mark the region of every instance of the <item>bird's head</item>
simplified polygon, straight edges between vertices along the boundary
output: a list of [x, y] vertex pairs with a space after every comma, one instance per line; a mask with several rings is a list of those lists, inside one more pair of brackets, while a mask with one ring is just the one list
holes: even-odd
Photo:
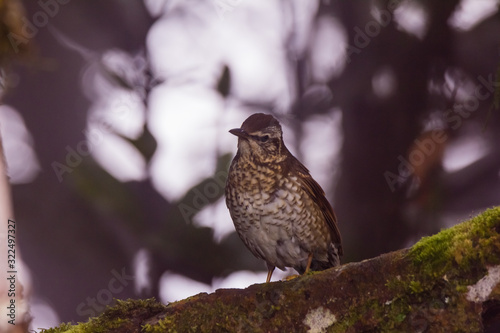
[[283, 142], [282, 135], [282, 129], [280, 123], [272, 116], [261, 113], [257, 113], [252, 115], [245, 120], [240, 128], [231, 129], [229, 132], [238, 137], [238, 151], [241, 157], [250, 159], [259, 163], [278, 163], [284, 160], [288, 151]]

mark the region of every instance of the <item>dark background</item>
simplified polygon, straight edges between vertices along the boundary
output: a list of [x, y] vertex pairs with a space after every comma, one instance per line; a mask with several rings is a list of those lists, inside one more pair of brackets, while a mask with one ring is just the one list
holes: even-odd
[[[309, 27], [313, 36], [323, 18], [333, 17], [343, 26], [348, 46], [344, 69], [321, 83], [311, 75], [312, 48], [306, 46], [303, 52], [295, 53], [289, 43], [283, 43], [284, 52], [290, 55], [287, 67], [296, 87], [292, 104], [285, 113], [293, 121], [296, 140], [300, 143], [303, 123], [315, 116], [338, 112], [342, 115], [342, 147], [335, 166], [337, 174], [326, 188], [335, 188], [329, 194], [338, 217], [344, 244], [344, 262], [357, 261], [410, 245], [422, 236], [432, 234], [500, 202], [500, 128], [499, 113], [500, 15], [498, 10], [468, 30], [455, 29], [448, 23], [460, 4], [459, 0], [435, 1], [417, 1], [426, 14], [427, 33], [421, 38], [401, 30], [392, 19], [371, 37], [366, 34], [367, 23], [373, 21], [373, 6], [392, 14], [402, 1], [322, 1]], [[148, 50], [145, 45], [148, 31], [159, 17], [152, 17], [141, 1], [95, 1], [73, 0], [59, 7], [59, 11], [29, 42], [29, 55], [11, 70], [19, 76], [19, 82], [5, 94], [3, 102], [14, 107], [22, 116], [31, 135], [41, 170], [30, 183], [13, 185], [14, 208], [19, 230], [19, 245], [25, 262], [31, 272], [32, 293], [52, 306], [62, 321], [82, 321], [102, 308], [89, 306], [89, 297], [106, 299], [111, 280], [125, 271], [127, 277], [134, 275], [133, 256], [141, 249], [147, 249], [150, 256], [150, 286], [136, 291], [130, 278], [112, 296], [118, 298], [159, 296], [158, 282], [162, 273], [168, 270], [208, 284], [216, 277], [240, 270], [264, 270], [263, 264], [253, 258], [234, 233], [217, 242], [210, 228], [197, 226], [190, 221], [196, 212], [220, 199], [222, 191], [196, 205], [196, 188], [202, 190], [215, 181], [209, 178], [190, 189], [179, 200], [169, 201], [158, 192], [147, 177], [142, 181], [121, 182], [108, 173], [90, 156], [84, 156], [76, 168], [60, 182], [54, 174], [53, 162], [67, 160], [67, 146], [74, 147], [86, 139], [84, 132], [92, 102], [85, 90], [84, 69], [100, 63], [102, 53], [115, 48], [145, 60], [142, 65], [113, 71], [101, 65], [97, 70], [106, 73], [111, 84], [140, 95], [147, 114], [149, 94], [169, 78], [157, 75], [148, 64]], [[451, 171], [442, 166], [449, 148], [467, 157], [470, 142], [483, 147], [486, 152], [463, 168]], [[143, 134], [136, 138], [126, 138], [149, 163], [156, 152], [157, 142], [145, 121]], [[230, 64], [225, 70], [217, 70], [218, 79], [212, 89], [227, 99], [235, 98], [231, 83], [233, 78]], [[376, 94], [373, 78], [385, 70], [397, 83], [390, 94]], [[186, 26], [200, 24], [186, 16], [186, 11], [197, 4], [188, 2], [182, 9], [167, 14], [184, 21]], [[58, 30], [92, 53], [76, 52], [56, 38]], [[255, 99], [240, 102], [276, 114], [276, 107], [271, 101]], [[219, 152], [216, 173], [227, 169], [231, 151]], [[29, 19], [41, 9], [36, 1], [23, 1]], [[187, 217], [178, 207], [192, 207]], [[330, 143], [326, 143], [314, 149], [329, 149]], [[325, 39], [322, 43], [336, 43], [340, 41]], [[248, 20], [258, 24], [259, 16]], [[287, 37], [296, 33], [290, 28]]]

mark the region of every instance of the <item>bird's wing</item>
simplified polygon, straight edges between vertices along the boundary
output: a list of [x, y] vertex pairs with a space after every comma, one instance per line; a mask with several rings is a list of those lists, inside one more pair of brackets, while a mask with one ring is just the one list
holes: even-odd
[[294, 168], [298, 175], [298, 180], [302, 187], [314, 200], [318, 205], [329, 227], [333, 243], [337, 245], [338, 243], [338, 251], [339, 255], [343, 255], [340, 232], [337, 225], [337, 219], [332, 207], [326, 198], [325, 193], [319, 184], [311, 176], [308, 169], [299, 161], [295, 158], [293, 158]]

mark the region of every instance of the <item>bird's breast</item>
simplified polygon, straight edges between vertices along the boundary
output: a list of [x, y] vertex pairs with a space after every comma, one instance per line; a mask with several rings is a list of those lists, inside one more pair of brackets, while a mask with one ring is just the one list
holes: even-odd
[[306, 265], [308, 255], [313, 252], [316, 260], [327, 261], [327, 250], [331, 241], [326, 223], [319, 207], [303, 188], [298, 177], [290, 174], [282, 174], [280, 169], [253, 164], [243, 164], [233, 161], [230, 170], [226, 187], [226, 202], [237, 232], [245, 244], [255, 256], [262, 258], [270, 265], [281, 268], [290, 267], [301, 269]]
[[[278, 168], [252, 164], [246, 165], [238, 165], [233, 162], [228, 178], [228, 185], [226, 189], [226, 200], [236, 229], [242, 239], [251, 237], [270, 240], [269, 236], [273, 238], [271, 243], [293, 240], [302, 244], [318, 242], [320, 247], [326, 247], [329, 240], [329, 234], [322, 213], [303, 189], [297, 177], [292, 175], [283, 175]], [[261, 234], [267, 234], [266, 238]], [[260, 242], [257, 238], [254, 242]]]

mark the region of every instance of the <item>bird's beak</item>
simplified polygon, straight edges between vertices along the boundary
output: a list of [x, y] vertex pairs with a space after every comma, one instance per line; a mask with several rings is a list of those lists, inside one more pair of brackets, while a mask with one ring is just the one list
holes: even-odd
[[229, 130], [230, 133], [240, 138], [245, 138], [245, 139], [249, 137], [248, 133], [240, 128], [237, 128]]

